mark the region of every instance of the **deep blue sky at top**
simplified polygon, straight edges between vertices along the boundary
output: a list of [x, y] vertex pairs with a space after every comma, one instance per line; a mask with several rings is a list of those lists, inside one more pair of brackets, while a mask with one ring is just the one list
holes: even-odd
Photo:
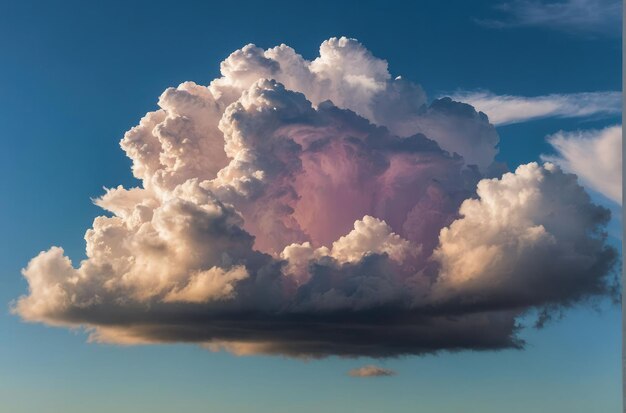
[[[495, 93], [530, 96], [558, 93], [621, 90], [621, 42], [618, 38], [561, 32], [543, 28], [493, 29], [476, 24], [477, 19], [498, 18], [495, 1], [265, 1], [192, 2], [188, 1], [82, 1], [42, 2], [0, 0], [0, 194], [0, 366], [0, 402], [5, 399], [13, 411], [79, 411], [91, 400], [105, 400], [98, 390], [100, 385], [137, 407], [156, 394], [149, 380], [177, 390], [169, 401], [186, 398], [190, 411], [200, 406], [228, 409], [238, 397], [234, 390], [240, 381], [257, 400], [276, 401], [272, 386], [284, 386], [285, 392], [302, 396], [304, 390], [291, 382], [300, 377], [314, 392], [334, 394], [331, 385], [342, 386], [367, 400], [378, 391], [376, 400], [394, 399], [385, 404], [363, 403], [362, 410], [394, 405], [397, 411], [413, 406], [410, 394], [416, 383], [433, 389], [420, 396], [428, 412], [450, 412], [473, 401], [479, 412], [495, 412], [510, 399], [535, 398], [541, 406], [563, 406], [563, 396], [587, 388], [583, 401], [575, 399], [564, 410], [546, 408], [552, 413], [596, 405], [611, 410], [619, 406], [619, 314], [613, 307], [599, 315], [585, 310], [542, 332], [529, 332], [533, 347], [525, 352], [474, 355], [464, 354], [393, 363], [405, 373], [376, 387], [370, 383], [356, 383], [339, 376], [354, 363], [336, 359], [309, 365], [275, 358], [238, 359], [224, 354], [215, 355], [186, 346], [123, 349], [84, 344], [84, 335], [21, 323], [8, 312], [9, 302], [25, 292], [26, 284], [18, 273], [34, 255], [52, 245], [61, 245], [76, 262], [84, 256], [84, 233], [100, 210], [89, 201], [103, 193], [102, 187], [137, 185], [130, 172], [130, 163], [117, 144], [123, 133], [154, 107], [162, 90], [190, 79], [203, 85], [219, 75], [219, 62], [248, 42], [267, 48], [284, 42], [310, 60], [316, 56], [320, 42], [332, 36], [356, 37], [377, 56], [388, 60], [391, 72], [421, 84], [431, 98], [460, 89], [486, 89]], [[501, 139], [500, 159], [512, 168], [550, 150], [543, 137], [560, 130], [597, 128], [621, 122], [619, 118], [595, 119], [549, 119], [499, 128]], [[541, 389], [557, 382], [539, 380], [527, 385], [527, 391], [507, 393], [507, 385], [518, 386], [548, 373], [549, 368], [569, 374], [554, 394]], [[454, 385], [462, 395], [437, 406], [446, 394], [436, 383]], [[339, 394], [320, 398], [338, 406], [350, 406], [351, 400]], [[483, 367], [487, 373], [465, 376], [457, 369]], [[209, 402], [197, 396], [207, 388], [220, 389]], [[521, 369], [516, 374], [494, 382], [486, 374], [497, 377], [512, 369]], [[149, 406], [153, 412], [167, 411], [167, 400]], [[243, 376], [255, 382], [269, 380], [267, 388], [241, 382]], [[269, 379], [257, 369], [269, 369], [278, 376]], [[287, 410], [293, 401], [285, 394], [282, 406]], [[80, 366], [99, 372], [95, 377], [84, 372]], [[126, 410], [110, 401], [108, 407], [121, 412]], [[320, 377], [329, 384], [315, 389]], [[180, 382], [194, 382], [184, 391]], [[126, 387], [139, 389], [137, 393], [125, 392]], [[486, 389], [499, 389], [501, 397]]]

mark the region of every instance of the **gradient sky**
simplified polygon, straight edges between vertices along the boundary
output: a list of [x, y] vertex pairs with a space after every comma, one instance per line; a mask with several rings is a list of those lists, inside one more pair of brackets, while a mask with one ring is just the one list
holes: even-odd
[[[390, 63], [390, 71], [423, 85], [431, 98], [462, 91], [487, 90], [498, 95], [532, 96], [621, 90], [621, 40], [614, 30], [595, 24], [555, 24], [549, 19], [528, 21], [494, 7], [499, 2], [423, 1], [410, 6], [401, 2], [315, 2], [305, 6], [294, 2], [230, 2], [207, 4], [188, 2], [112, 2], [88, 6], [81, 2], [0, 2], [0, 115], [2, 126], [0, 229], [0, 300], [4, 308], [0, 316], [0, 403], [7, 412], [200, 412], [309, 412], [330, 411], [454, 413], [546, 412], [557, 413], [616, 412], [621, 410], [621, 316], [617, 306], [601, 302], [597, 311], [586, 308], [568, 310], [563, 319], [538, 330], [528, 328], [521, 333], [528, 342], [526, 350], [477, 353], [467, 352], [375, 361], [398, 372], [397, 376], [368, 379], [349, 378], [345, 372], [373, 361], [333, 358], [310, 362], [267, 356], [237, 357], [227, 353], [212, 353], [190, 345], [121, 347], [85, 343], [85, 334], [22, 322], [8, 311], [10, 302], [28, 291], [20, 272], [30, 258], [51, 245], [63, 245], [67, 255], [78, 261], [84, 257], [84, 231], [101, 211], [89, 200], [102, 194], [102, 187], [137, 185], [130, 172], [130, 162], [118, 147], [119, 138], [148, 111], [154, 110], [159, 93], [188, 79], [204, 85], [219, 75], [219, 62], [248, 42], [266, 48], [285, 42], [307, 58], [315, 57], [320, 43], [331, 36], [353, 36]], [[621, 117], [615, 114], [567, 118], [549, 118], [499, 126], [501, 152], [497, 157], [512, 169], [553, 151], [544, 138], [560, 130], [597, 129], [621, 123]], [[621, 248], [619, 219], [611, 222], [611, 242]], [[594, 194], [594, 199], [617, 212], [617, 205]], [[595, 6], [603, 1], [573, 2]]]

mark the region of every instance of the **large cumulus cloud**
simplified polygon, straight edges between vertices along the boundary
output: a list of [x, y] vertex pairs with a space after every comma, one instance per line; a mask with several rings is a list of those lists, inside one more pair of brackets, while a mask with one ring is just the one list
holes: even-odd
[[494, 162], [499, 137], [485, 115], [469, 105], [446, 98], [429, 102], [420, 86], [390, 75], [387, 65], [354, 40], [343, 38], [324, 41], [318, 58], [308, 62], [285, 44], [266, 51], [250, 44], [230, 55], [221, 65], [222, 76], [204, 87], [188, 81], [161, 94], [158, 111], [150, 112], [122, 138], [121, 146], [132, 161], [133, 174], [143, 183], [138, 188], [111, 188], [95, 202], [110, 214], [96, 218], [85, 236], [87, 258], [75, 266], [58, 246], [37, 255], [23, 271], [30, 291], [16, 302], [13, 310], [25, 320], [89, 330], [91, 340], [118, 343], [195, 342], [210, 349], [226, 349], [238, 354], [263, 353], [318, 357], [332, 355], [385, 357], [447, 350], [521, 348], [517, 318], [529, 310], [571, 305], [610, 293], [615, 251], [605, 245], [603, 228], [610, 216], [607, 210], [593, 204], [575, 178], [551, 164], [528, 164], [502, 176], [502, 167]]

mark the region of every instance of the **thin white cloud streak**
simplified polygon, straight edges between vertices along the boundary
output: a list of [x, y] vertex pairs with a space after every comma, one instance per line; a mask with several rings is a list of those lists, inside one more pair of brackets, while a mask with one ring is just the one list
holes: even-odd
[[558, 164], [565, 170], [577, 175], [584, 185], [621, 205], [622, 201], [622, 125], [618, 125], [599, 130], [589, 130], [569, 132], [561, 131], [548, 137], [548, 141], [558, 153], [552, 156], [542, 155], [543, 160]]
[[502, 18], [477, 20], [483, 26], [494, 28], [537, 27], [574, 34], [589, 36], [602, 36], [619, 37], [621, 30], [622, 1], [616, 0], [577, 0], [555, 1], [516, 0], [499, 4], [495, 8], [503, 14]]
[[453, 95], [452, 99], [470, 104], [478, 110], [487, 114], [491, 123], [498, 125], [504, 125], [551, 117], [571, 118], [575, 117], [608, 116], [621, 114], [621, 92], [613, 91], [591, 92], [567, 94], [553, 94], [530, 97], [510, 95], [497, 95], [488, 91], [459, 91]]

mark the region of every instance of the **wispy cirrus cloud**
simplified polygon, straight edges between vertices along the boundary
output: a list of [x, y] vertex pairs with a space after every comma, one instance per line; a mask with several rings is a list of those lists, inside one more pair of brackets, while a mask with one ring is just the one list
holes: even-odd
[[538, 27], [570, 33], [590, 36], [605, 36], [618, 37], [621, 32], [622, 1], [616, 0], [576, 0], [554, 1], [528, 0], [516, 0], [502, 3], [495, 7], [503, 16], [493, 19], [481, 19], [476, 22], [482, 25], [493, 28]]
[[556, 155], [543, 155], [542, 159], [559, 165], [565, 170], [576, 174], [585, 186], [598, 192], [617, 203], [622, 205], [622, 125], [617, 125], [598, 130], [593, 130], [566, 132], [561, 131], [548, 137], [548, 142], [553, 146], [557, 153]]
[[487, 114], [491, 123], [498, 125], [512, 124], [537, 119], [551, 117], [571, 118], [578, 117], [603, 116], [619, 115], [622, 109], [621, 92], [609, 91], [563, 94], [552, 94], [541, 96], [532, 96], [498, 95], [488, 91], [478, 90], [480, 91], [460, 91], [452, 95], [452, 99], [470, 104], [478, 110]]
[[396, 375], [396, 372], [393, 370], [381, 367], [374, 365], [367, 365], [362, 367], [350, 370], [347, 374], [353, 377], [387, 377]]

